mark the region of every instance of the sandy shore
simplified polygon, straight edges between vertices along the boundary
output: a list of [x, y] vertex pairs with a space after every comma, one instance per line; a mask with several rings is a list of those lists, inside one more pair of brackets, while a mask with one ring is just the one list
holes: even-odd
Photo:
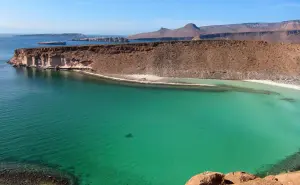
[[276, 86], [281, 87], [293, 89], [298, 90], [300, 90], [300, 86], [299, 85], [287, 84], [275, 82], [266, 80], [245, 80], [243, 81], [252, 82], [264, 84]]
[[154, 75], [144, 74], [134, 74], [132, 75], [124, 75], [126, 78], [127, 79], [139, 80], [146, 81], [152, 81], [150, 82], [157, 81], [161, 81], [165, 79], [166, 79], [166, 78]]
[[143, 84], [162, 85], [176, 86], [195, 87], [215, 87], [215, 85], [207, 84], [202, 84], [184, 83], [180, 83], [168, 82], [167, 80], [168, 78], [161, 77], [153, 75], [148, 75], [142, 74], [144, 75], [139, 74], [127, 75], [122, 75], [110, 76], [94, 73], [85, 71], [75, 70], [73, 71], [79, 72], [85, 74], [96, 76], [101, 78], [119, 81], [136, 83]]
[[[78, 70], [74, 70], [74, 71], [89, 75], [96, 76], [105, 79], [114, 80], [124, 82], [136, 83], [141, 84], [163, 85], [175, 86], [190, 87], [216, 87], [216, 85], [206, 84], [185, 83], [168, 82], [169, 79], [170, 81], [170, 78], [157, 76], [155, 75], [142, 74], [122, 75], [113, 75], [111, 76], [99, 74], [91, 72]], [[276, 86], [280, 87], [293, 89], [298, 90], [300, 90], [300, 86], [298, 85], [280, 83], [267, 80], [243, 80], [243, 81], [263, 84]]]

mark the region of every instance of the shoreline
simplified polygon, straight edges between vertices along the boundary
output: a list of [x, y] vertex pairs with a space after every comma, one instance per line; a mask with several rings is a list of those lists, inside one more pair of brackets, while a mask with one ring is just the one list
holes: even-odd
[[[179, 82], [167, 82], [173, 79], [172, 77], [161, 77], [154, 75], [139, 74], [123, 75], [107, 75], [99, 74], [92, 72], [76, 70], [72, 70], [72, 71], [86, 75], [97, 77], [104, 80], [108, 80], [112, 83], [121, 83], [125, 85], [147, 87], [166, 88], [170, 88], [188, 90], [198, 90], [212, 92], [227, 92], [231, 91], [242, 92], [252, 93], [267, 94], [279, 94], [278, 92], [265, 89], [257, 89], [249, 87], [242, 87], [231, 85], [223, 85], [199, 83]], [[247, 81], [245, 80], [240, 80], [240, 82]]]
[[[109, 76], [85, 71], [77, 70], [73, 70], [73, 71], [85, 74], [99, 77], [104, 79], [113, 80], [121, 82], [125, 82], [141, 84], [150, 85], [162, 85], [180, 87], [178, 86], [187, 87], [217, 87], [217, 85], [207, 84], [184, 83], [178, 82], [179, 83], [173, 82], [168, 82], [166, 81], [171, 78], [167, 77], [161, 77], [153, 75], [139, 74], [125, 75], [113, 76]], [[241, 81], [253, 83], [258, 83], [267, 85], [280, 87], [289, 89], [300, 90], [300, 85], [289, 84], [276, 82], [275, 81], [265, 80], [239, 80]]]
[[289, 84], [276, 82], [268, 80], [244, 80], [242, 81], [248, 82], [257, 83], [269, 85], [274, 86], [286, 88], [290, 89], [299, 90], [300, 90], [300, 85]]
[[[162, 80], [167, 78], [151, 75], [140, 75], [136, 74], [132, 75], [124, 75], [119, 77], [115, 76], [109, 76], [95, 73], [91, 72], [77, 70], [73, 70], [74, 72], [78, 72], [84, 74], [90, 75], [98, 77], [105, 79], [118, 81], [121, 82], [126, 82], [139, 84], [152, 85], [162, 85], [178, 87], [180, 86], [185, 87], [216, 87], [216, 85], [207, 84], [203, 84], [183, 83], [178, 83], [163, 81]], [[147, 78], [148, 76], [148, 80]]]

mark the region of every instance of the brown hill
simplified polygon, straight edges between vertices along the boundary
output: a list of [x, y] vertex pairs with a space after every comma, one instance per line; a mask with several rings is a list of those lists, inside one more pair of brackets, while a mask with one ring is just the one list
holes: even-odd
[[188, 24], [184, 26], [184, 27], [172, 30], [170, 29], [165, 28], [161, 28], [160, 30], [153, 32], [143, 33], [135, 35], [130, 36], [129, 39], [133, 39], [150, 38], [159, 38], [178, 37], [194, 37], [200, 35], [201, 31], [200, 30], [195, 24], [191, 23]]
[[138, 34], [129, 36], [129, 39], [155, 38], [160, 38], [171, 37], [175, 38], [182, 37], [193, 37], [201, 35], [209, 34], [224, 33], [231, 33], [248, 32], [252, 32], [283, 31], [296, 30], [300, 30], [300, 20], [294, 20], [290, 21], [286, 21], [274, 23], [246, 23], [238, 24], [220, 25], [206, 26], [198, 27], [194, 24], [190, 23], [183, 27], [174, 30], [163, 28], [157, 31], [145, 33]]
[[229, 33], [221, 33], [211, 34], [201, 35], [200, 38], [204, 40], [207, 39], [216, 39], [235, 40], [258, 40], [265, 41], [273, 43], [277, 42], [294, 43], [300, 43], [300, 30], [294, 30], [290, 31], [274, 31], [254, 32], [249, 32]]

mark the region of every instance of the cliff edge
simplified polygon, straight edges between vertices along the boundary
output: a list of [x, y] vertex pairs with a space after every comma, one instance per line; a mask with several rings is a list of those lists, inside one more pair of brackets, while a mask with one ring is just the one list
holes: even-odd
[[244, 41], [222, 40], [200, 40], [198, 41], [183, 41], [165, 42], [111, 45], [96, 45], [37, 48], [17, 49], [13, 57], [9, 62], [15, 65], [21, 65], [37, 67], [55, 67], [76, 68], [88, 69], [100, 74], [108, 74], [112, 75], [117, 74], [125, 75], [136, 74], [146, 74], [167, 77], [184, 77], [210, 79], [232, 79], [236, 80], [247, 79], [280, 80], [300, 81], [300, 44], [285, 44], [279, 43], [273, 44], [261, 41]]

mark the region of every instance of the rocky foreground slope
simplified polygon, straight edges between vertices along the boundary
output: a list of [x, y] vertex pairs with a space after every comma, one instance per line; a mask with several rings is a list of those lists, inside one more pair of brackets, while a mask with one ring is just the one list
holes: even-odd
[[38, 48], [24, 49], [17, 49], [10, 63], [18, 65], [23, 65], [37, 67], [57, 67], [57, 66], [69, 68], [75, 67], [79, 68], [90, 69], [99, 74], [123, 75], [134, 74], [146, 74], [167, 77], [185, 77], [209, 79], [248, 79], [281, 80], [299, 81], [300, 77], [300, 44], [272, 44], [260, 41], [243, 41], [215, 40], [213, 41], [186, 41], [132, 44], [112, 45], [67, 46], [63, 47]]
[[193, 176], [185, 185], [227, 185], [231, 184], [242, 185], [299, 185], [300, 183], [300, 172], [296, 172], [284, 173], [277, 175], [272, 175], [262, 178], [256, 176], [245, 172], [234, 172], [226, 174], [219, 173], [215, 172], [205, 172], [198, 175]]

